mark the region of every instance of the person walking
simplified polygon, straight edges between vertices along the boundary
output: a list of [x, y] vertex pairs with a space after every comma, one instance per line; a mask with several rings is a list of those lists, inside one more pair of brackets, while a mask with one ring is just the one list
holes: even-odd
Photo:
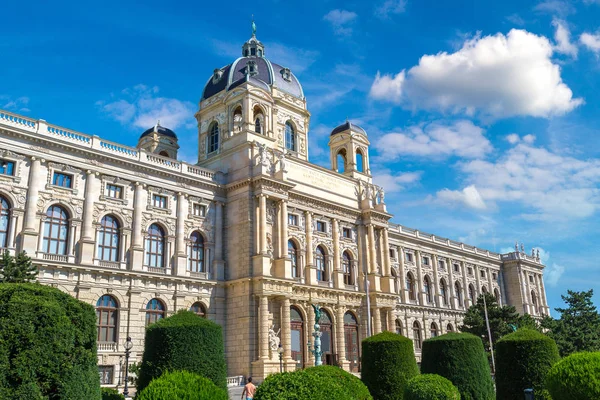
[[256, 391], [256, 387], [252, 382], [252, 377], [248, 377], [248, 383], [245, 385], [244, 390], [242, 393], [242, 395], [241, 399], [244, 400], [244, 396], [245, 396], [245, 400], [252, 400]]

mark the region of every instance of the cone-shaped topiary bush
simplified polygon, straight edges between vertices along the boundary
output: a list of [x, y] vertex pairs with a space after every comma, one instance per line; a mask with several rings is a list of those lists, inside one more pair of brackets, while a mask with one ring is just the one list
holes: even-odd
[[386, 331], [362, 340], [362, 379], [375, 400], [403, 400], [405, 388], [410, 379], [419, 374], [414, 354], [412, 341], [406, 337]]
[[94, 308], [57, 289], [37, 284], [23, 283], [24, 284], [2, 283], [0, 287], [0, 398], [9, 400], [44, 399], [78, 400], [82, 399], [97, 400], [101, 398], [96, 355], [96, 317]]
[[218, 387], [210, 380], [199, 375], [185, 371], [175, 371], [173, 372], [167, 372], [158, 378], [154, 380], [143, 390], [136, 396], [136, 400], [159, 400], [174, 399], [197, 400], [228, 400], [228, 394], [226, 390]]
[[474, 335], [467, 333], [447, 333], [447, 334], [428, 339], [423, 342], [421, 372], [425, 374], [438, 374], [450, 380], [459, 390], [462, 400], [494, 400], [495, 396], [490, 369], [481, 339]]
[[199, 374], [213, 381], [218, 387], [226, 389], [226, 367], [222, 334], [222, 329], [217, 323], [201, 318], [191, 311], [180, 311], [174, 315], [149, 326], [146, 331], [144, 349], [137, 385], [138, 392], [142, 390], [149, 384], [151, 380], [160, 376], [166, 371], [183, 370]]
[[558, 349], [554, 340], [536, 330], [524, 328], [503, 337], [496, 343], [496, 384], [497, 398], [504, 400], [522, 400], [524, 396], [524, 389], [533, 388], [535, 399], [552, 400], [545, 388], [545, 379], [548, 372], [553, 365], [560, 360]]
[[546, 387], [554, 400], [568, 399], [571, 400], [583, 400], [600, 399], [600, 352], [592, 352], [590, 353], [575, 353], [563, 359], [554, 365], [547, 374], [546, 381]]
[[314, 400], [373, 400], [368, 390], [359, 379], [337, 367], [327, 366], [319, 366], [287, 373], [269, 375], [258, 388], [254, 400], [297, 400], [301, 399]]
[[457, 388], [447, 379], [438, 375], [432, 374], [423, 374], [415, 377], [410, 380], [405, 390], [404, 400], [460, 400], [460, 394]]

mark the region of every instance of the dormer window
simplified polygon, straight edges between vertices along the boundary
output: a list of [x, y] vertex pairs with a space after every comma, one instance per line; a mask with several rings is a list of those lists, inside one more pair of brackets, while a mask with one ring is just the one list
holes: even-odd
[[291, 80], [291, 72], [289, 68], [284, 68], [280, 71], [284, 80], [289, 81]]
[[221, 79], [223, 75], [223, 71], [219, 69], [215, 69], [213, 72], [213, 77], [212, 79], [213, 83], [216, 83], [221, 80]]
[[256, 48], [252, 48], [250, 49], [251, 53], [251, 56], [255, 56], [256, 54]]
[[[257, 75], [258, 73], [256, 63], [255, 61], [248, 61], [247, 66], [247, 73], [251, 76]], [[254, 49], [250, 50], [252, 51], [256, 50]]]

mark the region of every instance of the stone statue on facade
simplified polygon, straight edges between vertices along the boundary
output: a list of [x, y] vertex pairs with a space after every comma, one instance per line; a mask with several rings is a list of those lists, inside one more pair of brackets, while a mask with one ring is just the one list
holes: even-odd
[[287, 172], [287, 162], [285, 154], [285, 152], [282, 152], [279, 159], [280, 169], [283, 172]]
[[276, 352], [277, 352], [280, 343], [279, 332], [280, 334], [280, 329], [276, 332], [275, 333], [274, 326], [273, 324], [269, 329], [269, 344], [271, 351]]
[[380, 204], [385, 204], [385, 192], [383, 187], [379, 187], [379, 196]]
[[265, 144], [261, 144], [260, 142], [255, 142], [258, 148], [259, 155], [258, 160], [260, 165], [267, 167], [269, 166], [269, 161], [267, 148]]

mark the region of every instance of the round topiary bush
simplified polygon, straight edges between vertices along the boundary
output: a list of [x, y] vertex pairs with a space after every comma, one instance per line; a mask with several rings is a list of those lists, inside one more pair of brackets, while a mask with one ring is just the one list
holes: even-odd
[[300, 399], [321, 400], [373, 400], [368, 390], [359, 379], [337, 367], [327, 366], [319, 366], [287, 373], [269, 375], [258, 388], [254, 400], [296, 400]]
[[210, 380], [199, 375], [185, 371], [175, 371], [173, 372], [167, 372], [160, 377], [151, 381], [149, 385], [136, 396], [136, 400], [159, 400], [174, 399], [197, 400], [228, 400], [228, 395], [227, 390], [218, 387]]
[[461, 394], [462, 400], [494, 400], [495, 396], [493, 384], [491, 377], [490, 369], [481, 339], [474, 335], [467, 333], [447, 333], [447, 334], [425, 340], [423, 344], [422, 353], [421, 372], [425, 374], [437, 374], [450, 380], [458, 389]]
[[423, 374], [415, 377], [410, 380], [405, 390], [404, 400], [460, 400], [460, 394], [457, 388], [447, 379], [438, 375], [432, 374]]
[[414, 354], [412, 340], [400, 335], [386, 331], [362, 340], [362, 379], [375, 400], [403, 400], [405, 388], [410, 379], [419, 374], [418, 368]]
[[198, 374], [211, 380], [218, 387], [226, 389], [226, 367], [221, 326], [213, 322], [199, 317], [195, 313], [183, 310], [170, 317], [160, 320], [156, 323], [149, 326], [146, 331], [144, 349], [137, 385], [138, 392], [142, 390], [155, 378], [160, 377], [165, 371], [183, 370]]
[[106, 388], [102, 387], [101, 390], [102, 400], [125, 400], [125, 399], [124, 395], [120, 393], [116, 390], [111, 388]]
[[46, 398], [66, 400], [78, 400], [83, 399], [100, 400], [101, 396], [97, 365], [96, 346], [96, 316], [94, 308], [54, 288], [37, 284], [21, 284], [1, 283], [0, 289], [0, 396], [4, 399], [39, 399]]
[[575, 353], [561, 360], [552, 367], [548, 373], [546, 379], [546, 387], [554, 400], [564, 399], [575, 400], [583, 400], [600, 399], [600, 352], [594, 352], [592, 353]]
[[524, 328], [503, 337], [496, 343], [496, 384], [497, 398], [504, 400], [522, 400], [524, 396], [524, 389], [533, 388], [535, 399], [552, 400], [545, 389], [545, 381], [546, 375], [550, 369], [560, 358], [557, 346], [553, 339], [535, 330]]

